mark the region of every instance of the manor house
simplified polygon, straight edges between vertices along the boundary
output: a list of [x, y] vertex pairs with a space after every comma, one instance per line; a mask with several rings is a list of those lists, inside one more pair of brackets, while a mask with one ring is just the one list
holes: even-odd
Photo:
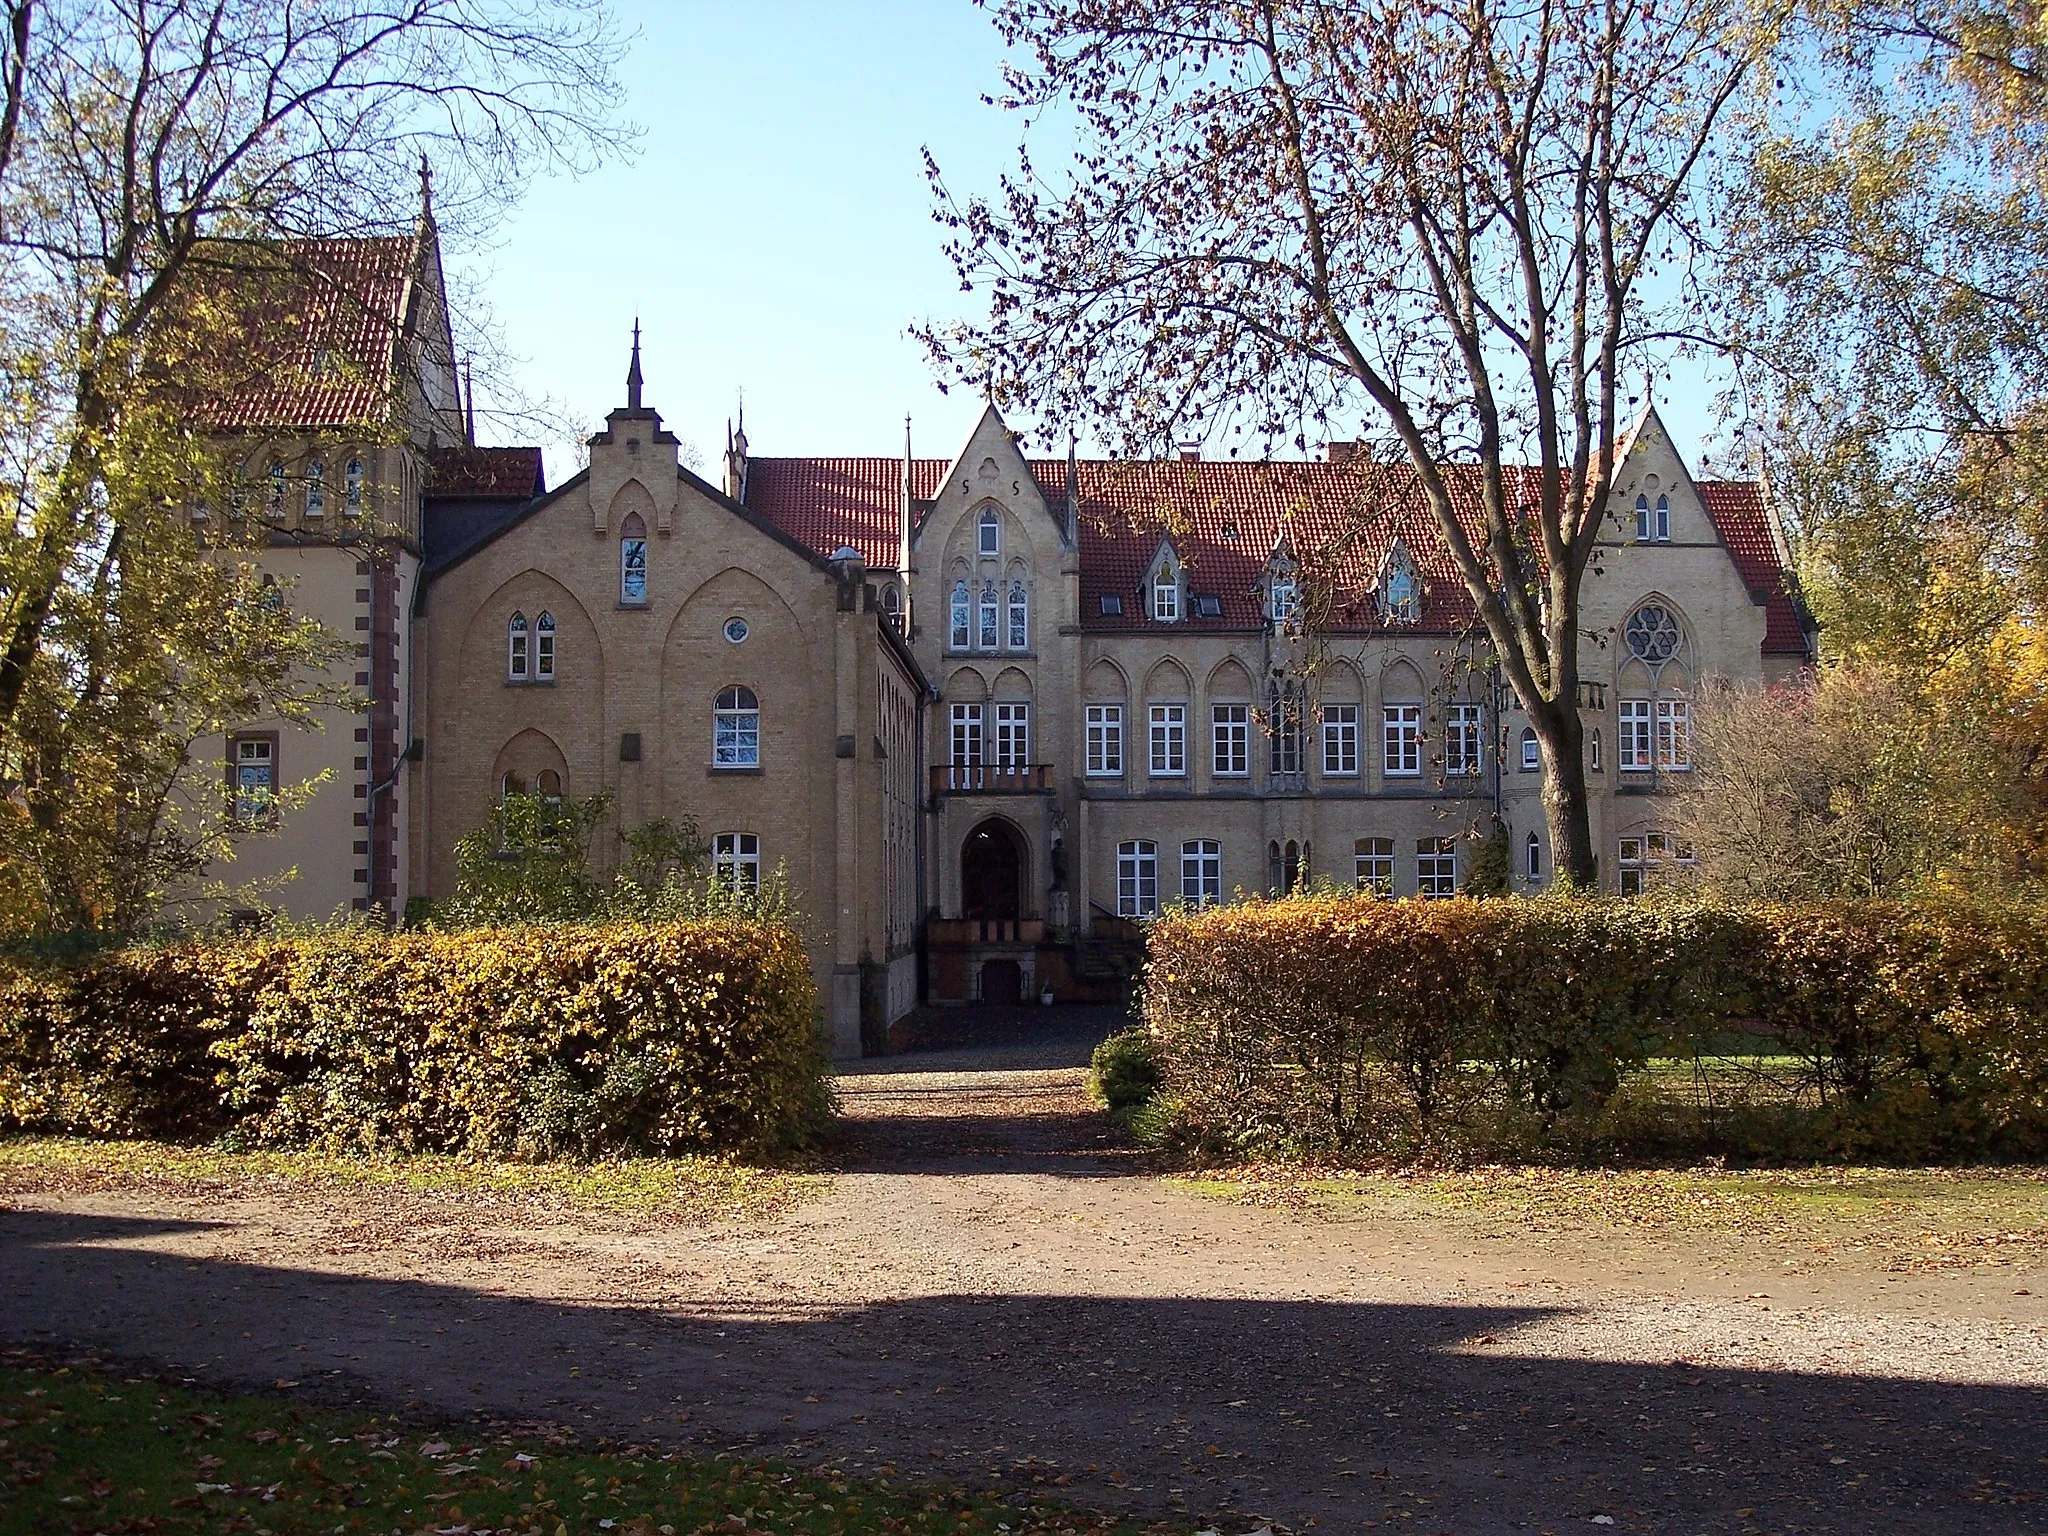
[[[739, 429], [714, 479], [692, 472], [648, 397], [636, 330], [622, 390], [580, 473], [550, 489], [538, 448], [480, 446], [456, 361], [431, 212], [411, 239], [316, 241], [287, 249], [305, 294], [269, 345], [270, 373], [214, 413], [257, 496], [212, 514], [267, 519], [262, 558], [296, 604], [354, 643], [341, 672], [362, 702], [307, 733], [256, 720], [221, 744], [236, 806], [251, 822], [229, 881], [270, 883], [276, 905], [312, 917], [448, 895], [456, 845], [508, 790], [615, 795], [623, 826], [665, 814], [694, 818], [723, 877], [747, 883], [782, 865], [802, 900], [836, 1051], [874, 1048], [915, 1003], [1090, 996], [1128, 962], [1136, 921], [1162, 907], [1330, 878], [1401, 897], [1450, 895], [1504, 832], [1514, 886], [1538, 888], [1551, 877], [1534, 738], [1487, 660], [1484, 632], [1409, 474], [1336, 442], [1315, 462], [1102, 462], [1029, 456], [991, 407], [947, 456], [851, 458], [760, 456]], [[1610, 520], [1586, 587], [1583, 722], [1603, 883], [1630, 892], [1687, 857], [1665, 824], [1661, 794], [1689, 770], [1689, 701], [1705, 679], [1776, 680], [1809, 662], [1813, 637], [1787, 586], [1784, 538], [1756, 484], [1694, 479], [1652, 409], [1626, 438]], [[295, 783], [310, 793], [278, 814], [270, 797]]]

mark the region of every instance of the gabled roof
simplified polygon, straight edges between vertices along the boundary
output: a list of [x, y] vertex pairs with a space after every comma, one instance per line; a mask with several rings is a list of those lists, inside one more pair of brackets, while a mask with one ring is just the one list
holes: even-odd
[[400, 343], [405, 329], [408, 291], [418, 263], [419, 241], [412, 237], [306, 240], [232, 249], [231, 262], [199, 266], [196, 281], [233, 314], [233, 328], [247, 338], [241, 350], [250, 364], [196, 411], [216, 431], [272, 428], [342, 428], [390, 421]]
[[[1334, 561], [1346, 599], [1333, 619], [1340, 629], [1370, 632], [1384, 628], [1452, 632], [1474, 623], [1473, 605], [1410, 467], [1353, 459], [1344, 462], [1080, 461], [1074, 466], [1079, 514], [1082, 625], [1091, 630], [1140, 630], [1152, 627], [1140, 602], [1125, 601], [1121, 617], [1101, 612], [1103, 595], [1133, 596], [1168, 533], [1185, 565], [1188, 590], [1220, 598], [1219, 617], [1184, 617], [1177, 627], [1214, 632], [1257, 628], [1263, 621], [1261, 584], [1280, 539]], [[896, 458], [755, 458], [749, 460], [747, 511], [821, 553], [850, 544], [876, 569], [895, 568], [903, 461]], [[1749, 589], [1765, 596], [1767, 654], [1804, 654], [1808, 645], [1779, 564], [1768, 511], [1754, 482], [1698, 482], [1702, 503]], [[1421, 579], [1423, 604], [1416, 624], [1383, 625], [1368, 596], [1382, 559], [1397, 537], [1407, 546]], [[1064, 505], [1069, 468], [1064, 460], [1036, 460], [1029, 467], [1048, 506]], [[1474, 472], [1460, 469], [1449, 477], [1467, 527], [1476, 534], [1482, 525]], [[947, 460], [911, 460], [911, 496], [924, 503], [937, 493]], [[1510, 472], [1509, 495], [1534, 497], [1538, 471], [1524, 467]]]
[[1764, 654], [1809, 656], [1811, 647], [1797, 606], [1786, 582], [1771, 514], [1755, 481], [1699, 481], [1695, 484], [1705, 508], [1734, 560], [1747, 589], [1764, 599], [1766, 634], [1761, 648]]

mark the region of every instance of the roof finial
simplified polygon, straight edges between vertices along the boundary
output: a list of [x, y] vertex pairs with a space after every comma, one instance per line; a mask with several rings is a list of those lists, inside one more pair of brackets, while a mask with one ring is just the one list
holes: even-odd
[[430, 162], [426, 152], [422, 150], [419, 163], [421, 214], [423, 218], [431, 219], [432, 215], [432, 174]]
[[642, 388], [643, 382], [640, 355], [640, 325], [636, 315], [634, 323], [631, 359], [627, 376], [627, 408], [632, 411], [642, 410]]

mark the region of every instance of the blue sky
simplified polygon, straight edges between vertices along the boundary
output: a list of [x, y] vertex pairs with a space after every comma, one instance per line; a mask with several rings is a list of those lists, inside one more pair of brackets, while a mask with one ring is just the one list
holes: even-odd
[[[948, 457], [971, 427], [980, 402], [966, 393], [941, 394], [908, 325], [968, 313], [932, 219], [919, 151], [930, 144], [956, 191], [989, 190], [1014, 155], [1022, 119], [982, 103], [1000, 84], [1001, 41], [987, 14], [966, 0], [891, 0], [885, 5], [616, 0], [623, 23], [639, 32], [622, 72], [626, 114], [645, 129], [639, 155], [582, 177], [539, 182], [486, 250], [449, 252], [504, 339], [520, 387], [559, 403], [588, 431], [621, 401], [632, 320], [641, 318], [648, 401], [712, 470], [742, 391], [752, 451], [763, 454], [897, 454], [907, 411], [920, 456]], [[1661, 404], [1689, 457], [1710, 425], [1703, 389]], [[493, 429], [487, 419], [479, 433], [488, 440], [533, 439], [530, 430]], [[568, 472], [569, 451], [550, 444], [550, 481]]]

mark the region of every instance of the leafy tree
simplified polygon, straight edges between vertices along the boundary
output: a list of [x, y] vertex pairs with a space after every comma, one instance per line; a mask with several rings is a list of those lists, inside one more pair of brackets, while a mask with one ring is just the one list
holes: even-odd
[[[611, 917], [652, 915], [671, 880], [687, 878], [701, 869], [705, 850], [693, 821], [659, 818], [630, 830], [617, 830], [614, 798], [608, 791], [577, 800], [519, 791], [505, 796], [480, 827], [456, 842], [457, 891], [435, 914], [436, 922], [451, 927], [496, 926], [533, 922], [593, 921]], [[615, 839], [622, 857], [609, 869], [593, 869], [593, 844], [607, 837]]]
[[[2048, 108], [2038, 7], [2005, 0], [1896, 4], [1886, 0], [1838, 0], [1814, 8], [1810, 53], [1783, 105], [1781, 127], [1756, 139], [1729, 204], [1727, 266], [1738, 324], [1732, 334], [1746, 406], [1797, 540], [1801, 581], [1830, 660], [1887, 669], [1899, 708], [1973, 771], [2002, 777], [1995, 803], [1967, 795], [1973, 810], [2000, 818], [1985, 834], [2038, 857], [2048, 745], [2048, 677], [2040, 629], [2048, 588]], [[1983, 878], [2010, 864], [1978, 861]]]
[[1363, 407], [1384, 426], [1384, 451], [1357, 457], [1359, 519], [1393, 495], [1425, 502], [1540, 743], [1545, 813], [1562, 882], [1595, 880], [1579, 711], [1580, 592], [1615, 482], [1617, 444], [1641, 405], [1629, 388], [1678, 338], [1698, 335], [1706, 298], [1693, 281], [1703, 222], [1713, 205], [1717, 135], [1775, 43], [1777, 15], [1701, 0], [1666, 7], [1525, 5], [1489, 0], [1332, 6], [1292, 0], [1007, 0], [997, 21], [1027, 61], [1008, 74], [1008, 104], [1072, 126], [1078, 143], [1070, 175], [1048, 179], [1027, 155], [995, 199], [955, 200], [928, 167], [962, 283], [987, 295], [987, 320], [924, 331], [931, 353], [964, 376], [1134, 453], [1213, 433], [1305, 447], [1310, 433]]
[[1946, 887], [1975, 888], [2008, 881], [2019, 871], [2027, 815], [2010, 766], [1997, 761], [2001, 747], [1969, 718], [1931, 714], [1916, 707], [1913, 684], [1896, 668], [1852, 662], [1829, 665], [1812, 677], [1772, 688], [1744, 686], [1707, 694], [1694, 703], [1694, 772], [1674, 811], [1675, 829], [1694, 852], [1702, 881], [1733, 896], [1760, 898], [1902, 896]]
[[8, 873], [4, 919], [18, 927], [133, 926], [173, 882], [225, 851], [239, 825], [195, 744], [257, 713], [298, 724], [322, 698], [309, 678], [330, 653], [240, 558], [224, 517], [195, 538], [193, 507], [225, 505], [228, 489], [216, 446], [195, 428], [207, 398], [277, 360], [250, 344], [247, 301], [278, 279], [292, 238], [412, 232], [415, 163], [430, 153], [441, 173], [441, 227], [480, 227], [540, 169], [581, 163], [619, 141], [611, 70], [620, 53], [600, 0], [9, 0], [0, 47], [0, 598], [0, 814]]

